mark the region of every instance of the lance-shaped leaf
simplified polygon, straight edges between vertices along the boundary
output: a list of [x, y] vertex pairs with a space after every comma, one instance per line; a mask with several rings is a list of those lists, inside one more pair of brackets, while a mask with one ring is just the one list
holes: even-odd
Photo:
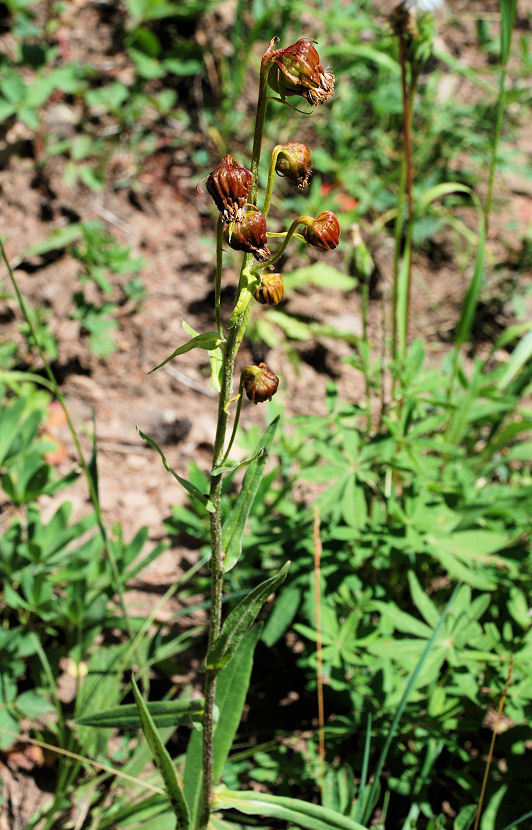
[[321, 806], [296, 799], [249, 791], [235, 791], [220, 789], [215, 793], [213, 806], [215, 810], [227, 809], [231, 808], [248, 815], [258, 815], [262, 817], [274, 817], [288, 822], [306, 830], [365, 830], [364, 826], [333, 810]]
[[224, 342], [216, 331], [209, 331], [196, 336], [178, 348], [157, 366], [150, 370], [149, 375], [161, 368], [172, 359], [189, 351], [195, 348], [201, 348], [209, 351], [217, 348]]
[[276, 575], [264, 581], [247, 594], [230, 613], [223, 624], [220, 634], [207, 652], [206, 661], [206, 669], [220, 669], [228, 662], [243, 636], [249, 629], [267, 598], [285, 580], [290, 564], [289, 560]]
[[188, 808], [171, 759], [158, 733], [149, 710], [138, 689], [134, 677], [132, 677], [132, 689], [142, 725], [142, 730], [150, 747], [154, 760], [162, 776], [176, 819], [176, 830], [189, 830], [190, 820]]
[[[257, 458], [249, 464], [243, 481], [242, 488], [237, 500], [224, 524], [222, 538], [222, 548], [225, 554], [224, 565], [224, 571], [227, 572], [232, 569], [237, 562], [242, 552], [242, 541], [245, 525], [260, 484], [279, 420], [278, 415], [266, 429], [255, 451]], [[261, 448], [263, 452], [259, 455]]]
[[[198, 699], [191, 701], [153, 701], [145, 704], [156, 727], [173, 727], [183, 724], [189, 724], [195, 721], [200, 721], [204, 710], [204, 699]], [[91, 726], [103, 728], [113, 727], [123, 729], [135, 729], [142, 728], [142, 722], [136, 704], [125, 704], [120, 706], [89, 714], [76, 719], [76, 723], [85, 726]]]
[[[252, 671], [254, 650], [261, 633], [260, 623], [242, 639], [229, 666], [217, 678], [215, 700], [221, 714], [215, 726], [213, 742], [213, 781], [217, 783], [234, 740], [242, 714]], [[196, 827], [201, 806], [202, 784], [202, 732], [194, 729], [187, 748], [183, 786], [186, 799], [190, 810], [192, 827]]]
[[154, 440], [140, 430], [137, 425], [137, 431], [141, 438], [147, 442], [151, 447], [157, 451], [161, 458], [164, 466], [192, 497], [200, 502], [208, 512], [214, 512], [214, 507], [212, 503], [205, 494], [201, 493], [199, 489], [189, 481], [178, 474], [171, 468], [162, 450]]

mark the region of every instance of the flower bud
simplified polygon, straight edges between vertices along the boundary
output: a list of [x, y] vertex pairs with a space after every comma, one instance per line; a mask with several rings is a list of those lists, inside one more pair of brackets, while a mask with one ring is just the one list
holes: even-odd
[[277, 305], [282, 299], [284, 295], [284, 286], [281, 273], [268, 273], [262, 275], [260, 284], [257, 288], [254, 294], [255, 299], [262, 304], [271, 305]]
[[291, 183], [295, 185], [300, 189], [304, 189], [309, 185], [312, 168], [312, 162], [310, 154], [310, 150], [307, 145], [295, 142], [291, 142], [277, 147], [279, 151], [276, 162], [275, 169], [279, 175], [288, 178]]
[[232, 155], [227, 155], [211, 173], [207, 179], [206, 187], [222, 216], [224, 222], [232, 222], [243, 218], [245, 211], [245, 205], [252, 186], [253, 178], [252, 172], [245, 167], [241, 167]]
[[302, 38], [294, 44], [284, 49], [273, 50], [272, 54], [275, 65], [270, 68], [268, 81], [272, 89], [280, 94], [282, 98], [288, 95], [302, 95], [313, 106], [324, 102], [333, 96], [335, 77], [331, 72], [325, 71], [321, 64], [318, 53], [310, 41]]
[[256, 259], [260, 261], [264, 261], [270, 257], [271, 253], [266, 244], [267, 239], [266, 232], [266, 220], [262, 212], [256, 208], [252, 208], [246, 212], [244, 218], [240, 221], [233, 222], [225, 227], [224, 232], [225, 239], [231, 248], [253, 254]]
[[338, 220], [334, 213], [330, 210], [322, 211], [315, 219], [309, 219], [304, 228], [302, 233], [307, 245], [324, 250], [330, 250], [336, 248], [339, 243], [340, 233], [340, 228]]
[[248, 398], [254, 404], [270, 400], [277, 390], [279, 382], [278, 378], [272, 371], [268, 369], [265, 363], [261, 363], [257, 366], [248, 366], [242, 371], [241, 378], [241, 382]]

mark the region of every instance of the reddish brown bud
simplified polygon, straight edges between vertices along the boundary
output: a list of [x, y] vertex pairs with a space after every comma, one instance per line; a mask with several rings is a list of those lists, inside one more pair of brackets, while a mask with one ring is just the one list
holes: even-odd
[[261, 363], [257, 366], [248, 366], [242, 371], [241, 378], [241, 382], [248, 398], [254, 404], [270, 400], [277, 390], [279, 382], [278, 378], [272, 371], [268, 369], [265, 363]]
[[281, 176], [288, 178], [291, 183], [295, 185], [300, 189], [304, 189], [309, 185], [312, 169], [312, 162], [309, 147], [302, 143], [292, 142], [284, 145], [280, 145], [276, 148], [279, 152], [276, 162], [275, 170]]
[[339, 243], [340, 233], [340, 228], [338, 220], [334, 213], [330, 209], [322, 212], [314, 219], [309, 219], [305, 226], [302, 234], [307, 244], [307, 245], [324, 250], [330, 250], [336, 248]]
[[222, 216], [224, 222], [236, 221], [244, 217], [245, 206], [253, 181], [253, 176], [250, 170], [240, 166], [232, 155], [227, 155], [211, 173], [207, 179], [206, 187]]
[[271, 87], [283, 97], [290, 95], [301, 95], [306, 98], [311, 105], [316, 105], [324, 102], [333, 96], [335, 77], [331, 72], [325, 71], [321, 64], [318, 53], [310, 41], [301, 39], [294, 44], [284, 49], [273, 50], [272, 54], [275, 65], [271, 67], [268, 80]]
[[246, 213], [243, 219], [240, 221], [233, 222], [225, 227], [224, 231], [225, 239], [231, 248], [253, 254], [256, 259], [260, 261], [264, 261], [270, 257], [271, 253], [266, 244], [267, 239], [266, 232], [266, 220], [262, 212], [255, 208], [251, 208]]
[[260, 284], [256, 290], [254, 296], [257, 301], [263, 304], [272, 305], [277, 305], [282, 299], [284, 295], [284, 286], [281, 273], [270, 273], [262, 275]]

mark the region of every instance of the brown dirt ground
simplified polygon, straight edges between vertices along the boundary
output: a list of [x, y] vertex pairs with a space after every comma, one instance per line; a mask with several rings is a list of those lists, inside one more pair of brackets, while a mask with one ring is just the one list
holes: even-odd
[[[28, 245], [44, 239], [52, 228], [62, 227], [70, 216], [103, 221], [119, 240], [144, 256], [143, 279], [149, 294], [138, 312], [124, 306], [119, 310], [118, 350], [105, 362], [94, 358], [80, 334], [78, 324], [69, 317], [78, 264], [66, 253], [51, 262], [31, 260], [32, 269], [18, 267], [15, 272], [22, 292], [33, 304], [51, 309], [51, 327], [59, 342], [62, 387], [76, 425], [91, 428], [92, 411], [96, 419], [100, 464], [101, 500], [107, 522], [121, 522], [127, 539], [142, 525], [148, 525], [153, 540], [163, 536], [162, 523], [173, 503], [184, 502], [183, 494], [164, 470], [158, 457], [137, 437], [136, 424], [159, 440], [174, 469], [184, 475], [192, 458], [208, 470], [216, 419], [216, 402], [207, 383], [205, 352], [192, 351], [150, 377], [146, 372], [185, 340], [182, 319], [200, 331], [213, 328], [211, 307], [213, 283], [214, 222], [208, 194], [196, 195], [197, 175], [182, 150], [169, 151], [161, 134], [160, 147], [146, 162], [138, 179], [140, 194], [108, 187], [97, 195], [82, 186], [68, 187], [63, 181], [64, 161], [58, 156], [47, 162], [44, 175], [36, 176], [39, 150], [28, 131], [14, 126], [0, 140], [1, 229], [9, 259], [17, 262]], [[245, 344], [237, 365], [263, 359], [281, 376], [280, 393], [288, 413], [323, 413], [325, 385], [334, 376], [345, 399], [358, 400], [363, 394], [362, 377], [342, 362], [351, 349], [340, 341], [321, 337], [312, 343], [294, 344], [302, 359], [298, 370], [286, 359], [281, 344], [272, 349]], [[446, 350], [471, 270], [459, 271], [456, 259], [437, 264], [423, 254], [415, 257], [412, 313], [416, 330], [425, 336], [436, 357]], [[489, 250], [492, 259], [514, 254], [532, 219], [532, 183], [517, 174], [497, 180], [497, 212], [491, 227]], [[117, 78], [127, 78], [131, 69], [124, 55], [115, 55], [109, 69], [109, 33], [100, 27], [96, 33], [97, 3], [75, 0], [62, 28], [72, 55], [105, 67]], [[362, 331], [359, 293], [305, 287], [288, 296], [283, 310], [358, 334]], [[439, 13], [439, 37], [446, 47], [474, 66], [484, 59], [475, 52], [474, 14], [487, 5], [456, 0]], [[389, 317], [392, 240], [384, 234], [370, 241], [378, 272], [378, 285], [370, 310], [370, 334], [378, 349], [383, 307]], [[182, 548], [171, 548], [142, 575], [143, 586], [169, 586], [197, 554]], [[84, 480], [52, 499], [43, 499], [43, 509], [48, 516], [65, 497], [73, 502], [78, 516], [89, 508]], [[13, 300], [0, 301], [0, 339], [20, 338], [18, 331], [21, 316]], [[67, 446], [67, 456], [57, 468], [63, 474], [77, 461], [74, 448], [64, 424], [55, 428], [53, 435]], [[133, 612], [148, 609], [156, 594], [133, 589], [129, 598]], [[44, 124], [58, 118], [68, 137], [68, 118], [56, 100], [43, 111]], [[349, 233], [344, 233], [344, 244], [325, 261], [341, 269], [349, 258]], [[529, 158], [532, 147], [531, 121], [518, 139], [521, 153]], [[243, 412], [243, 424], [264, 421], [264, 410], [247, 405]], [[112, 160], [111, 182], [133, 160], [117, 153]], [[231, 25], [231, 4], [223, 4], [224, 17], [210, 19], [207, 25]], [[237, 275], [231, 266], [223, 274], [229, 297]], [[458, 95], [475, 95], [463, 79]], [[209, 245], [197, 245], [197, 236], [210, 237]], [[443, 89], [441, 94], [458, 94], [455, 86]], [[10, 52], [9, 35], [3, 35], [3, 47]], [[506, 229], [510, 221], [515, 222], [512, 235]], [[37, 365], [33, 354], [27, 364]], [[191, 139], [201, 144], [201, 135]]]

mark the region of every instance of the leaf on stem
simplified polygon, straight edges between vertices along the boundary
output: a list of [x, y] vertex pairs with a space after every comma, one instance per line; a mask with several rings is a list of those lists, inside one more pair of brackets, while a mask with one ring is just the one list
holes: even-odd
[[171, 802], [177, 821], [176, 830], [187, 830], [190, 826], [190, 818], [188, 808], [171, 759], [159, 735], [149, 710], [138, 689], [135, 679], [132, 676], [132, 689], [142, 726], [142, 730], [150, 747], [155, 762], [161, 774]]
[[[253, 663], [254, 650], [261, 633], [261, 624], [257, 624], [242, 640], [229, 666], [217, 678], [215, 703], [219, 708], [219, 718], [215, 726], [213, 742], [213, 782], [217, 783], [235, 737], [241, 717], [248, 689]], [[202, 790], [202, 731], [193, 730], [187, 749], [183, 786], [191, 816], [191, 824], [195, 828], [200, 809]]]
[[171, 360], [177, 356], [181, 355], [195, 348], [201, 348], [209, 351], [215, 349], [220, 346], [223, 342], [217, 331], [209, 331], [196, 336], [178, 348], [157, 366], [150, 370], [148, 374], [151, 374], [164, 366]]
[[259, 487], [278, 423], [279, 417], [278, 415], [266, 429], [256, 449], [256, 455], [262, 449], [262, 454], [249, 464], [243, 482], [241, 491], [231, 512], [224, 524], [222, 538], [222, 548], [225, 554], [224, 565], [224, 572], [231, 570], [237, 562], [242, 552], [242, 539], [246, 522]]
[[233, 808], [245, 814], [274, 817], [288, 822], [306, 830], [366, 830], [362, 825], [335, 811], [321, 806], [296, 799], [249, 791], [235, 791], [220, 789], [215, 794], [214, 809], [226, 809]]
[[230, 659], [241, 640], [251, 626], [262, 606], [270, 595], [285, 580], [290, 564], [289, 560], [278, 573], [258, 585], [244, 597], [227, 617], [222, 627], [221, 633], [208, 650], [205, 661], [207, 669], [221, 669]]
[[164, 454], [161, 449], [155, 441], [140, 430], [137, 425], [136, 429], [141, 438], [147, 442], [151, 447], [157, 451], [161, 458], [164, 466], [192, 497], [201, 503], [208, 512], [214, 512], [214, 506], [207, 496], [200, 491], [194, 484], [180, 476], [170, 467]]
[[[167, 701], [153, 701], [145, 704], [156, 727], [174, 727], [184, 724], [188, 724], [201, 720], [204, 709], [204, 699], [199, 699], [191, 701], [171, 700]], [[137, 729], [142, 727], [142, 721], [136, 704], [125, 704], [120, 706], [111, 708], [103, 711], [94, 712], [76, 719], [76, 723], [83, 726], [90, 726], [102, 728]]]

